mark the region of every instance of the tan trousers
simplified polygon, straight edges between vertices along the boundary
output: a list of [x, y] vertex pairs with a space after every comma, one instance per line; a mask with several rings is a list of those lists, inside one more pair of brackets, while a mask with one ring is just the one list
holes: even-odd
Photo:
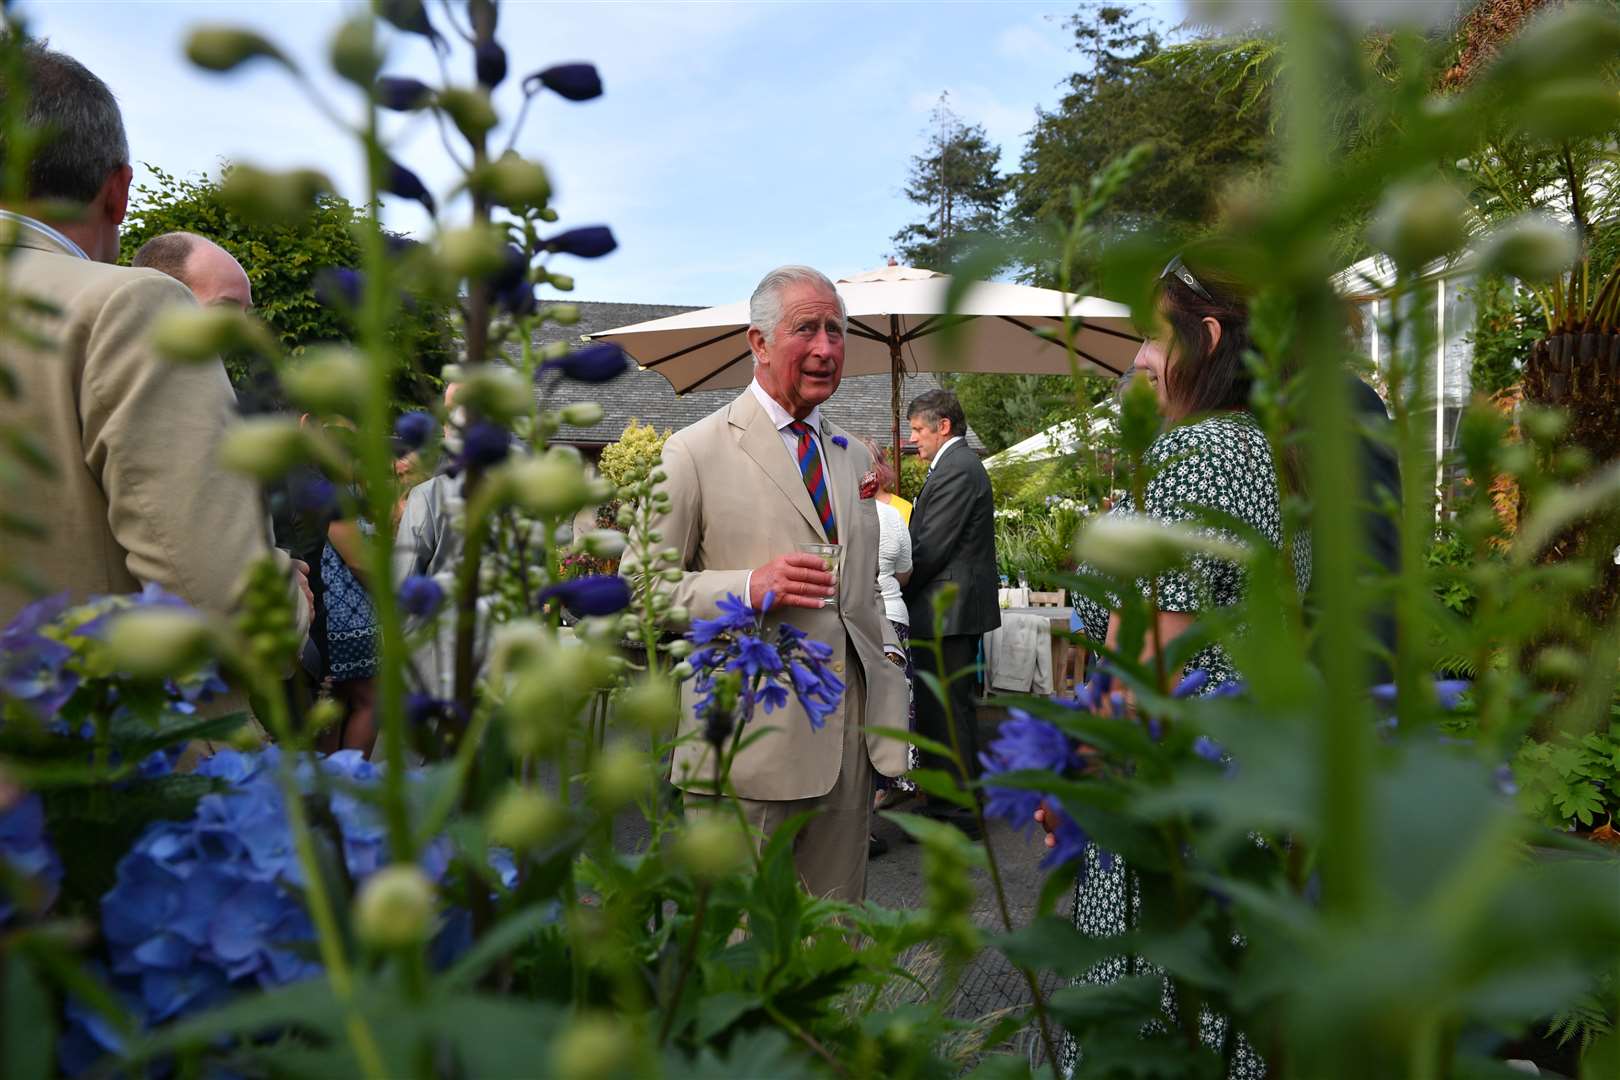
[[[802, 886], [813, 896], [852, 902], [864, 900], [868, 857], [868, 842], [875, 778], [858, 718], [864, 717], [865, 684], [856, 664], [847, 680], [842, 762], [838, 778], [829, 793], [816, 798], [781, 801], [741, 799], [743, 813], [761, 851], [777, 828], [793, 816], [810, 810], [816, 813], [795, 837], [794, 858]], [[687, 792], [683, 801], [689, 810], [713, 811], [716, 801], [712, 795]]]

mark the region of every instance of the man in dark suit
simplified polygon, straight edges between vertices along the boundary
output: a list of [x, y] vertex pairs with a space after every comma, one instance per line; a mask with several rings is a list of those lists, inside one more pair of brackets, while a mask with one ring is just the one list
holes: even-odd
[[[916, 670], [941, 678], [974, 666], [981, 635], [1000, 626], [992, 489], [986, 470], [964, 439], [967, 428], [963, 409], [953, 393], [934, 389], [915, 398], [907, 409], [912, 441], [931, 468], [909, 520], [914, 568], [905, 589]], [[968, 777], [977, 776], [980, 767], [975, 712], [974, 680], [970, 675], [951, 683], [949, 721], [943, 703], [920, 679], [915, 689], [917, 732], [949, 746], [953, 725]], [[932, 598], [948, 583], [956, 588], [956, 599], [944, 612], [939, 630], [943, 645], [943, 671], [927, 642], [936, 634]], [[921, 766], [956, 772], [946, 760], [921, 752]]]

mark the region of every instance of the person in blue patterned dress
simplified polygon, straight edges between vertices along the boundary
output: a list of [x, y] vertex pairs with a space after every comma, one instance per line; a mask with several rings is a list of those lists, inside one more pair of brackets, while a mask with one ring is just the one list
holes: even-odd
[[[1207, 274], [1196, 275], [1177, 257], [1168, 265], [1158, 281], [1157, 325], [1137, 353], [1132, 374], [1152, 382], [1167, 427], [1147, 451], [1144, 463], [1151, 475], [1140, 511], [1158, 523], [1200, 522], [1208, 510], [1236, 519], [1280, 549], [1285, 542], [1279, 469], [1266, 435], [1248, 406], [1252, 381], [1244, 357], [1250, 347], [1247, 306], [1239, 291]], [[1245, 575], [1239, 564], [1200, 556], [1181, 569], [1162, 574], [1155, 583], [1160, 641], [1169, 642], [1186, 630], [1204, 610], [1238, 604], [1245, 594]], [[1074, 891], [1073, 924], [1087, 936], [1110, 937], [1128, 932], [1141, 906], [1140, 885], [1121, 859], [1106, 859], [1090, 844]], [[1218, 640], [1189, 658], [1183, 670], [1206, 670], [1205, 693], [1241, 676]], [[1115, 642], [1119, 616], [1085, 598], [1077, 598], [1074, 609], [1087, 637]], [[1110, 982], [1144, 967], [1140, 959], [1122, 956], [1103, 962], [1079, 980], [1093, 984]], [[1249, 1079], [1264, 1076], [1265, 1066], [1240, 1035], [1229, 1076]], [[1310, 539], [1304, 534], [1293, 537], [1290, 555], [1298, 587], [1303, 594], [1310, 580]], [[1224, 1018], [1209, 1013], [1199, 1019], [1205, 1042], [1218, 1045], [1229, 1036]], [[1067, 1037], [1060, 1051], [1062, 1074], [1071, 1075], [1083, 1050]], [[1120, 505], [1109, 513], [1136, 513], [1135, 508]]]

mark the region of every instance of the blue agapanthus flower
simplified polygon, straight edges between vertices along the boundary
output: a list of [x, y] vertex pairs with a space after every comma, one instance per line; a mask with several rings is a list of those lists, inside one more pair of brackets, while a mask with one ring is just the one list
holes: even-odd
[[58, 896], [63, 873], [61, 861], [48, 839], [43, 804], [38, 794], [26, 794], [0, 810], [0, 862], [5, 868], [4, 881], [13, 885], [16, 891], [12, 892], [0, 887], [0, 927], [8, 925], [20, 907], [35, 912], [47, 911]]
[[756, 704], [770, 714], [796, 698], [814, 730], [820, 730], [841, 704], [845, 685], [828, 665], [834, 651], [788, 623], [779, 623], [774, 642], [764, 634], [764, 616], [774, 605], [775, 593], [767, 593], [757, 611], [743, 599], [729, 593], [716, 604], [720, 613], [716, 618], [693, 620], [686, 636], [693, 644], [704, 646], [687, 658], [696, 673], [695, 686], [700, 696], [694, 710], [716, 731], [729, 728], [729, 722], [716, 724], [716, 673], [723, 670], [741, 676], [739, 722], [747, 723]]
[[420, 575], [410, 575], [402, 582], [399, 589], [399, 599], [402, 610], [407, 614], [419, 617], [432, 616], [444, 601], [444, 590], [432, 577]]
[[980, 755], [985, 777], [986, 815], [1006, 820], [1013, 828], [1027, 835], [1034, 826], [1034, 812], [1044, 804], [1048, 814], [1053, 816], [1051, 832], [1056, 841], [1039, 864], [1045, 869], [1074, 864], [1084, 869], [1082, 859], [1090, 838], [1055, 797], [1042, 792], [994, 785], [990, 778], [998, 774], [1026, 770], [1047, 770], [1060, 777], [1072, 774], [1082, 762], [1075, 742], [1057, 726], [1015, 708], [1000, 726], [996, 737]]

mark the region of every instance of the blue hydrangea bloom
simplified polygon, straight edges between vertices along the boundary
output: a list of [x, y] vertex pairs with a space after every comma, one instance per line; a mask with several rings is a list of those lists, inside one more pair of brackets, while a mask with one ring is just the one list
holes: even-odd
[[60, 859], [48, 841], [43, 803], [38, 794], [27, 794], [0, 811], [0, 861], [6, 868], [5, 880], [16, 883], [26, 895], [15, 896], [0, 889], [0, 926], [9, 925], [18, 909], [17, 901], [24, 900], [29, 909], [42, 912], [50, 908], [59, 893], [63, 870]]

